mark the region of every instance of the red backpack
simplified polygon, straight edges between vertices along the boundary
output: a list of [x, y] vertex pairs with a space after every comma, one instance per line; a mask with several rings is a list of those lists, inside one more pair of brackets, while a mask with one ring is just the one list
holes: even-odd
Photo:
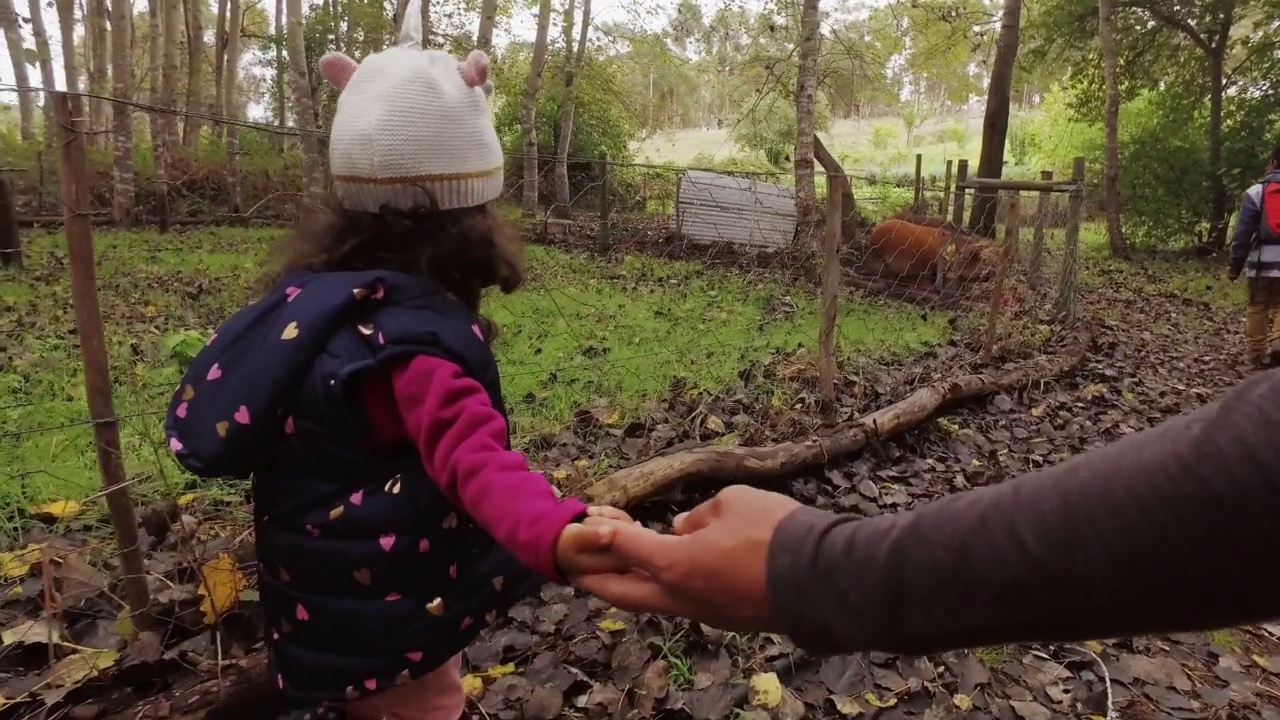
[[1271, 181], [1262, 183], [1262, 191], [1260, 199], [1260, 229], [1263, 234], [1268, 234], [1272, 237], [1280, 237], [1280, 182]]

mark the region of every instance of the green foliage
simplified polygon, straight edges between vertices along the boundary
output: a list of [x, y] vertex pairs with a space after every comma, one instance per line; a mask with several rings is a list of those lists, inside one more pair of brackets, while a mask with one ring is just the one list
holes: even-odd
[[899, 116], [907, 134], [907, 144], [912, 145], [915, 132], [923, 123], [926, 119], [924, 112], [913, 104], [903, 106], [899, 112]]
[[166, 337], [164, 343], [165, 348], [170, 355], [184, 372], [200, 350], [204, 347], [206, 340], [204, 333], [193, 330], [181, 330]]
[[898, 131], [892, 126], [885, 124], [877, 124], [872, 130], [870, 141], [872, 148], [878, 152], [882, 152], [888, 149], [898, 138]]
[[1017, 166], [1024, 166], [1031, 157], [1033, 138], [1027, 128], [1025, 119], [1021, 117], [1015, 117], [1010, 122], [1006, 138], [1006, 150], [1012, 163]]
[[[762, 156], [772, 167], [781, 167], [790, 162], [796, 141], [797, 123], [794, 99], [790, 95], [776, 89], [744, 105], [740, 110], [730, 135], [739, 147]], [[824, 131], [830, 124], [829, 111], [820, 101], [815, 109], [815, 130]]]

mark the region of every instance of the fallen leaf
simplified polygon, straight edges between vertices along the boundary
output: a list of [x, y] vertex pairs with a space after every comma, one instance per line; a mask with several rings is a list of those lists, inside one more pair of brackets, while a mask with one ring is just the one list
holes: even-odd
[[607, 618], [598, 623], [599, 628], [607, 632], [616, 632], [626, 628], [626, 624], [619, 620], [612, 618]]
[[0, 643], [6, 646], [18, 644], [49, 644], [56, 645], [66, 643], [60, 625], [55, 619], [47, 617], [41, 617], [36, 619], [30, 620], [0, 631]]
[[957, 708], [963, 712], [969, 711], [973, 706], [973, 701], [968, 695], [962, 694], [957, 694], [952, 696], [952, 702]]
[[6, 581], [20, 580], [29, 574], [32, 570], [41, 560], [41, 545], [33, 543], [22, 549], [10, 552], [0, 552], [0, 578]]
[[184, 507], [193, 503], [198, 497], [198, 493], [187, 493], [178, 497], [177, 500], [178, 505]]
[[86, 650], [63, 658], [50, 666], [45, 675], [45, 685], [55, 688], [75, 686], [109, 668], [115, 664], [120, 654], [114, 650]]
[[782, 701], [782, 686], [775, 672], [755, 674], [749, 681], [749, 701], [757, 707], [768, 709], [775, 709]]
[[63, 607], [76, 606], [88, 599], [96, 596], [107, 588], [109, 581], [108, 576], [82, 559], [79, 553], [74, 552], [67, 555], [62, 561], [57, 574], [61, 584], [60, 589]]
[[890, 695], [883, 701], [879, 699], [875, 693], [871, 692], [865, 692], [862, 697], [867, 703], [877, 708], [888, 708], [897, 705], [897, 697]]
[[477, 700], [482, 696], [485, 688], [484, 681], [479, 675], [469, 674], [462, 677], [462, 686], [465, 696], [473, 700]]
[[199, 590], [204, 599], [200, 605], [206, 624], [213, 625], [223, 615], [234, 607], [238, 599], [239, 592], [246, 587], [247, 583], [230, 554], [222, 553], [214, 559], [203, 564], [200, 571], [201, 580]]
[[843, 715], [847, 717], [855, 717], [867, 711], [859, 704], [855, 698], [847, 696], [836, 695], [831, 698], [835, 704], [836, 709]]
[[1049, 710], [1039, 703], [1032, 701], [1028, 702], [1010, 701], [1010, 704], [1016, 713], [1024, 720], [1051, 720], [1052, 714]]
[[525, 704], [523, 716], [535, 720], [553, 720], [561, 716], [564, 702], [563, 694], [553, 688], [545, 687], [539, 687], [534, 689]]
[[516, 667], [514, 663], [505, 664], [494, 666], [483, 674], [491, 679], [495, 679], [510, 675], [516, 672]]
[[32, 507], [32, 514], [42, 517], [49, 518], [56, 520], [66, 520], [79, 514], [82, 508], [79, 502], [71, 500], [59, 500]]
[[707, 414], [705, 417], [704, 425], [713, 432], [719, 434], [724, 434], [726, 430], [726, 427], [724, 423], [718, 416], [711, 414]]

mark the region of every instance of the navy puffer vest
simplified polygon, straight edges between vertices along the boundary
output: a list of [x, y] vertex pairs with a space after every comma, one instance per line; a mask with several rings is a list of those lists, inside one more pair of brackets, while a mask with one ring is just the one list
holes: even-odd
[[505, 415], [496, 363], [470, 312], [447, 293], [416, 278], [385, 271], [296, 274], [284, 278], [265, 298], [230, 318], [191, 365], [171, 404], [166, 426], [170, 447], [184, 467], [202, 477], [253, 477], [260, 593], [277, 680], [295, 708], [367, 696], [428, 673], [465, 647], [483, 627], [542, 582], [451, 503], [425, 473], [417, 450], [409, 443], [375, 452], [368, 448], [359, 393], [361, 376], [395, 359], [424, 354], [450, 360], [484, 386], [494, 406]]

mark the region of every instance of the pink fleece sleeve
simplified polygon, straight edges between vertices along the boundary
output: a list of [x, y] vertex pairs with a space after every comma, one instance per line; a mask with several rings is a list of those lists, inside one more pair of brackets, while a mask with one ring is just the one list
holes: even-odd
[[561, 580], [556, 563], [556, 544], [562, 529], [585, 512], [585, 505], [573, 498], [559, 499], [544, 476], [531, 471], [522, 454], [506, 449], [507, 427], [503, 416], [494, 408], [482, 386], [451, 362], [430, 356], [417, 356], [391, 370], [392, 391], [407, 434], [418, 449], [427, 472], [438, 484], [444, 495], [474, 519], [522, 563], [548, 579]]

